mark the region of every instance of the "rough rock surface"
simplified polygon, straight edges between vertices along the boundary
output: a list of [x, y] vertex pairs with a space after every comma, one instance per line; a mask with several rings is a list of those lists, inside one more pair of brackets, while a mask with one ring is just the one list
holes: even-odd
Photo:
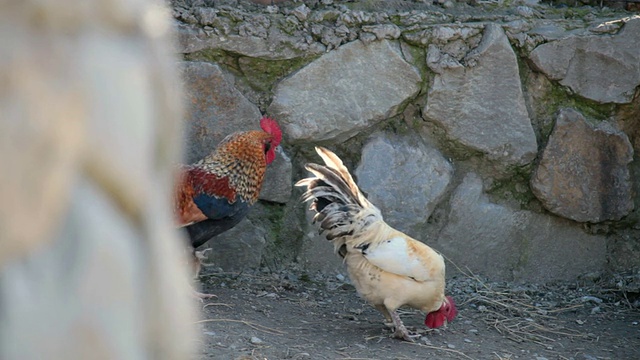
[[293, 142], [334, 140], [338, 141], [345, 140], [371, 125], [395, 115], [400, 104], [417, 94], [421, 78], [417, 70], [405, 61], [396, 42], [385, 40], [364, 44], [360, 41], [354, 41], [324, 55], [277, 85], [273, 101], [268, 112], [280, 120], [287, 135], [288, 140]]
[[629, 103], [633, 98], [636, 89], [640, 83], [640, 17], [634, 17], [625, 24], [617, 35], [569, 36], [563, 39], [546, 43], [539, 46], [531, 52], [530, 58], [535, 66], [553, 80], [559, 80], [560, 84], [567, 86], [580, 95], [586, 98], [603, 103]]
[[413, 136], [408, 137], [388, 134], [378, 134], [366, 143], [362, 151], [362, 160], [354, 172], [359, 186], [367, 195], [368, 199], [381, 210], [385, 219], [389, 224], [417, 237], [418, 233], [411, 230], [426, 222], [435, 207], [442, 199], [446, 189], [450, 182], [454, 171], [452, 165], [434, 148], [427, 146], [420, 140]]
[[[306, 211], [304, 227], [305, 235], [301, 250], [301, 258], [303, 267], [309, 271], [319, 271], [323, 273], [336, 275], [345, 272], [343, 260], [334, 252], [334, 247], [332, 243], [326, 240], [326, 237], [319, 235], [318, 230], [316, 225], [312, 225], [312, 219], [314, 214], [310, 211]], [[306, 205], [302, 205], [306, 210], [310, 206]]]
[[[291, 59], [314, 54], [322, 54], [327, 48], [319, 43], [308, 44], [297, 38], [291, 37], [274, 28], [268, 29], [263, 29], [265, 36], [259, 36], [246, 32], [250, 29], [245, 27], [245, 33], [241, 35], [237, 34], [213, 34], [190, 25], [180, 23], [176, 25], [177, 43], [177, 52], [186, 54], [204, 50], [214, 49], [227, 51], [247, 56], [276, 60]], [[269, 32], [270, 36], [265, 35]]]
[[225, 136], [239, 130], [260, 129], [259, 124], [261, 114], [257, 106], [247, 100], [224, 75], [219, 66], [205, 62], [182, 62], [181, 66], [186, 98], [185, 102], [188, 106], [185, 127], [187, 143], [185, 151], [186, 161], [190, 163], [198, 160], [209, 154]]
[[255, 225], [247, 217], [237, 225], [231, 229], [215, 237], [204, 246], [212, 249], [212, 251], [207, 253], [207, 261], [217, 267], [221, 267], [227, 271], [241, 271], [249, 269], [257, 269], [260, 265], [266, 242], [264, 229]]
[[537, 149], [536, 139], [527, 111], [521, 86], [516, 56], [502, 28], [496, 24], [487, 24], [480, 44], [460, 61], [445, 48], [441, 49], [435, 45], [430, 46], [427, 55], [427, 65], [436, 73], [429, 91], [428, 100], [423, 112], [424, 118], [442, 126], [450, 139], [481, 152], [505, 165], [522, 165], [531, 162], [535, 156]]
[[[492, 278], [505, 280], [516, 279], [526, 281], [543, 282], [555, 279], [570, 280], [586, 272], [603, 270], [606, 262], [606, 244], [605, 237], [600, 235], [590, 235], [566, 220], [523, 210], [516, 210], [491, 202], [483, 192], [482, 180], [473, 173], [468, 173], [455, 192], [450, 202], [451, 209], [447, 224], [435, 241], [425, 241], [442, 252], [458, 266]], [[455, 267], [448, 266], [454, 272]]]
[[604, 120], [596, 126], [590, 125], [580, 113], [571, 109], [562, 109], [558, 115], [554, 129], [531, 179], [531, 186], [535, 195], [549, 211], [572, 220], [583, 222], [599, 222], [607, 220], [618, 220], [629, 213], [634, 207], [632, 195], [632, 183], [628, 166], [633, 158], [633, 149], [627, 136]]
[[266, 171], [262, 189], [260, 194], [259, 199], [280, 203], [285, 203], [290, 199], [293, 186], [292, 179], [292, 164], [290, 159], [281, 147], [276, 148], [276, 159], [268, 166]]

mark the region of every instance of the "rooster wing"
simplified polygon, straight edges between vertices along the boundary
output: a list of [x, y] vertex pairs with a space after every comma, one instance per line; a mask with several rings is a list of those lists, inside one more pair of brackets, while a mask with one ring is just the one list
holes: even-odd
[[[429, 264], [429, 259], [433, 259], [429, 251], [430, 249], [420, 242], [400, 236], [397, 236], [381, 242], [373, 243], [366, 243], [358, 245], [354, 248], [360, 249], [367, 261], [385, 271], [410, 278], [421, 282], [433, 279], [434, 263]], [[440, 260], [438, 265], [443, 265], [443, 258], [439, 255], [435, 260]]]

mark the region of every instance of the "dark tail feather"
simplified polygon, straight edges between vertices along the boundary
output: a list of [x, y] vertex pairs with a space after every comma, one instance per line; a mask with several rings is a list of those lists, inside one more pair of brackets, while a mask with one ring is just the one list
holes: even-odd
[[303, 201], [313, 201], [309, 209], [317, 211], [312, 221], [319, 224], [321, 234], [326, 233], [326, 239], [331, 240], [353, 234], [355, 229], [354, 224], [356, 217], [369, 203], [361, 194], [348, 171], [337, 156], [328, 150], [321, 148], [315, 148], [327, 164], [326, 166], [310, 163], [304, 167], [316, 177], [303, 179], [297, 182], [295, 186], [306, 186], [307, 190], [302, 197]]

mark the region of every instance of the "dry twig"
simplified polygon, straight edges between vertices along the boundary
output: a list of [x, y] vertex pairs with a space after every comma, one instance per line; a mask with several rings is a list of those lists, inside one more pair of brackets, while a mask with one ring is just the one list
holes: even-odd
[[275, 335], [281, 335], [286, 334], [286, 332], [279, 330], [271, 328], [258, 324], [243, 320], [229, 319], [207, 319], [194, 322], [197, 324], [211, 322], [230, 322], [241, 323], [246, 325], [256, 330]]
[[463, 357], [467, 359], [474, 360], [476, 360], [475, 359], [458, 350], [447, 348], [445, 348], [434, 346], [418, 343], [406, 342], [402, 342], [403, 344], [407, 344], [426, 348], [436, 350], [454, 353]]

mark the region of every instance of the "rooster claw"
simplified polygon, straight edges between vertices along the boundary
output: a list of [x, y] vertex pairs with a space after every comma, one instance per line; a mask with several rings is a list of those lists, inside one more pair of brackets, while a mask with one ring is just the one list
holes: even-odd
[[417, 338], [418, 339], [422, 336], [419, 334], [410, 334], [405, 328], [403, 329], [398, 329], [394, 332], [393, 337], [409, 342], [415, 342]]
[[192, 291], [192, 296], [197, 299], [201, 302], [204, 303], [204, 300], [207, 299], [213, 298], [217, 298], [217, 295], [211, 294], [202, 293], [195, 290]]

